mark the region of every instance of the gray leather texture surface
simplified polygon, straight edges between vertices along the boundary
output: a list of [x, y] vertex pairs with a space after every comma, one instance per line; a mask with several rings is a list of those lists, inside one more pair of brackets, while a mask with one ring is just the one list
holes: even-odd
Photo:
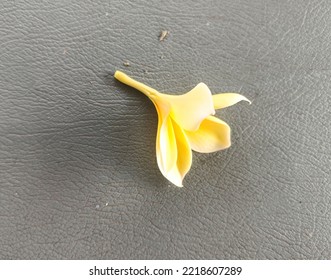
[[[17, 1], [1, 0], [0, 8], [0, 259], [331, 259], [331, 182], [330, 178], [331, 150], [330, 100], [331, 88], [331, 1], [224, 0], [220, 1], [49, 1]], [[155, 152], [157, 117], [153, 104], [142, 94], [114, 80], [112, 74], [117, 69], [163, 92], [185, 93], [202, 81], [214, 92], [239, 92], [253, 101], [252, 106], [242, 103], [220, 111], [216, 114], [232, 127], [232, 148], [211, 155], [194, 153], [192, 169], [185, 179], [183, 188], [172, 187], [158, 170]], [[169, 35], [164, 41], [158, 41], [161, 30], [169, 30]]]

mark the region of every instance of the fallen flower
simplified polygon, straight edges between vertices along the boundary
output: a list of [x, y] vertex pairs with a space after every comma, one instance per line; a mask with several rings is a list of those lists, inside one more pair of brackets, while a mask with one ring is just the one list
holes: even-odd
[[225, 93], [212, 95], [206, 84], [200, 83], [188, 93], [180, 95], [172, 95], [161, 93], [150, 87], [131, 78], [121, 71], [116, 71], [114, 77], [121, 82], [138, 90], [143, 93], [154, 103], [158, 116], [158, 124], [156, 142], [156, 151], [157, 161], [160, 171], [167, 179], [178, 187], [182, 187], [182, 181], [192, 165], [192, 150], [202, 153], [208, 153], [217, 151], [228, 148], [231, 144], [230, 135], [230, 128], [227, 123], [213, 116], [215, 113], [215, 109], [219, 109], [234, 105], [238, 102], [243, 100], [252, 103], [245, 97], [236, 93]]

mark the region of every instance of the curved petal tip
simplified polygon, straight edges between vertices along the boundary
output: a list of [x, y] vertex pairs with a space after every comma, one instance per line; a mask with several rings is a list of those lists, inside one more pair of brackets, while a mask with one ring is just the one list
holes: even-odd
[[216, 109], [220, 109], [228, 107], [233, 105], [241, 101], [245, 101], [251, 104], [252, 102], [244, 96], [240, 94], [236, 93], [219, 93], [221, 94], [216, 94], [212, 96], [215, 110]]

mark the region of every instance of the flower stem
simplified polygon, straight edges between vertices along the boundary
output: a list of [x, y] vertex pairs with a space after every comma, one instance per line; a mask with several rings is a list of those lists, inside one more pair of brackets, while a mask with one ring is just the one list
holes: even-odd
[[114, 75], [115, 78], [121, 82], [138, 90], [143, 93], [149, 97], [152, 97], [153, 95], [157, 95], [160, 93], [154, 89], [144, 84], [133, 79], [124, 73], [120, 71], [117, 70]]

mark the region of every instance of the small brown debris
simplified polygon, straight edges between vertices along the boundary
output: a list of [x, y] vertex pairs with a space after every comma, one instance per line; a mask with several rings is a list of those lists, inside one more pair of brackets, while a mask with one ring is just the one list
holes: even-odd
[[125, 61], [124, 60], [123, 65], [127, 67], [130, 66], [130, 62], [129, 61]]
[[164, 30], [160, 32], [159, 39], [160, 42], [166, 39], [170, 32], [168, 30]]

